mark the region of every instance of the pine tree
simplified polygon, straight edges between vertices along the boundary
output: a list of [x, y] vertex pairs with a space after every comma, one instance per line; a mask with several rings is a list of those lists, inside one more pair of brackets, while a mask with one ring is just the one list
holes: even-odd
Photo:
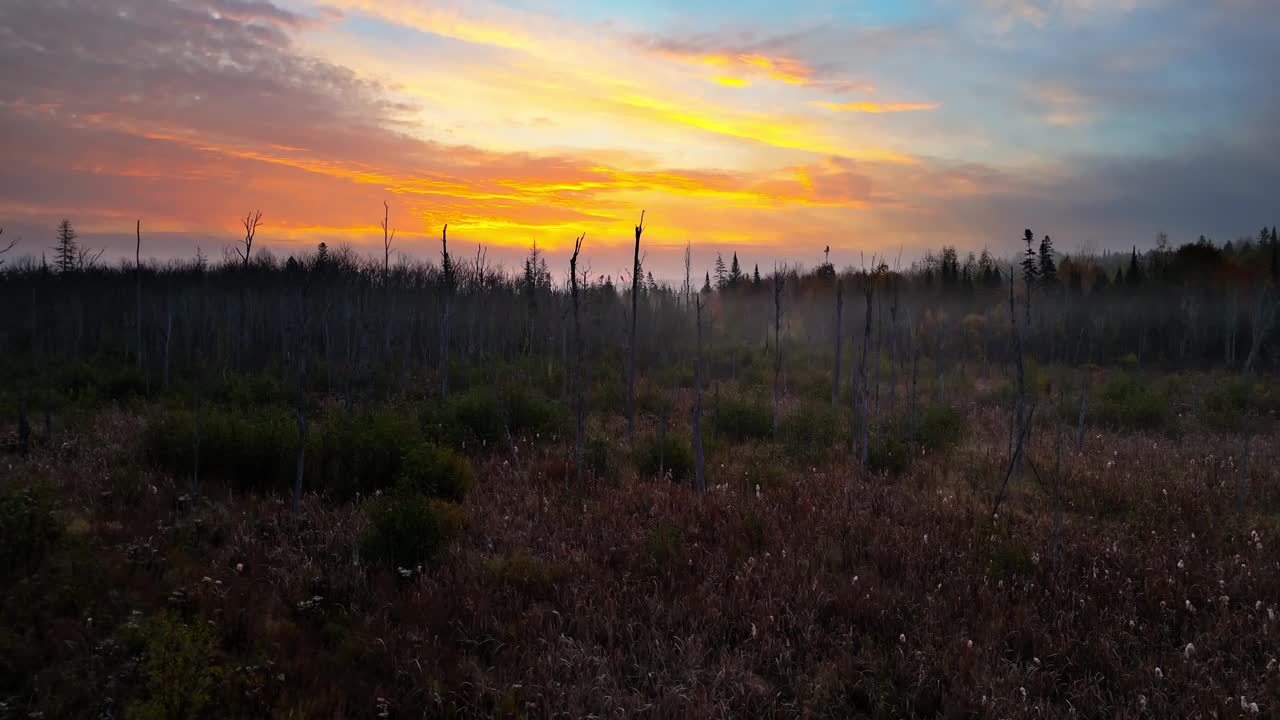
[[1141, 284], [1142, 280], [1142, 274], [1136, 253], [1136, 244], [1132, 251], [1129, 267], [1125, 278], [1128, 284], [1134, 286]]
[[1270, 230], [1271, 262], [1271, 274], [1274, 283], [1280, 285], [1280, 248], [1278, 248], [1280, 241], [1277, 236], [1277, 231], [1275, 225]]
[[704, 283], [702, 290], [703, 293], [711, 293], [712, 289], [709, 271], [706, 275]]
[[752, 282], [753, 286], [758, 287], [761, 285], [761, 277], [758, 265], [757, 263], [754, 267], [754, 270], [752, 278]]
[[74, 230], [70, 221], [64, 218], [59, 224], [57, 234], [57, 243], [54, 248], [56, 254], [54, 264], [59, 273], [73, 272], [76, 268], [78, 247], [76, 242], [77, 234]]
[[721, 290], [726, 287], [727, 279], [727, 272], [726, 267], [720, 254], [718, 252], [715, 264], [716, 286], [715, 284], [716, 289]]
[[1039, 265], [1038, 270], [1042, 284], [1046, 286], [1054, 286], [1057, 282], [1057, 267], [1053, 257], [1054, 253], [1050, 236], [1046, 235], [1041, 242], [1039, 249]]
[[326, 242], [319, 242], [317, 249], [317, 253], [315, 261], [315, 266], [319, 269], [327, 268], [330, 258], [329, 250]]
[[728, 278], [728, 287], [735, 288], [740, 286], [744, 277], [740, 267], [739, 259], [735, 251], [732, 257]]
[[1024, 258], [1021, 264], [1023, 275], [1024, 284], [1029, 288], [1036, 280], [1039, 273], [1038, 260], [1038, 256], [1033, 246], [1034, 238], [1033, 232], [1027, 228], [1024, 235], [1024, 240], [1026, 244], [1026, 249], [1024, 253]]

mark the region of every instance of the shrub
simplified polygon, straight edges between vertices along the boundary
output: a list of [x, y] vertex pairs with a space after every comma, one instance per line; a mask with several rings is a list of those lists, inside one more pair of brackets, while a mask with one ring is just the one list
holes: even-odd
[[911, 460], [909, 448], [905, 441], [905, 434], [894, 432], [891, 428], [872, 437], [872, 445], [868, 454], [868, 469], [873, 472], [884, 473], [894, 476], [900, 475], [908, 469]]
[[401, 568], [412, 568], [429, 562], [441, 551], [448, 541], [450, 528], [441, 506], [434, 504], [424, 496], [408, 492], [393, 492], [371, 501], [368, 506], [369, 527], [361, 539], [362, 553], [371, 561], [393, 570]]
[[216, 663], [217, 647], [212, 628], [204, 623], [185, 625], [167, 612], [161, 612], [151, 623], [147, 633], [146, 658], [143, 667], [146, 676], [145, 687], [147, 699], [130, 707], [127, 715], [130, 720], [160, 720], [170, 718], [198, 718], [209, 715], [215, 702], [216, 690], [223, 674], [222, 667]]
[[25, 487], [10, 489], [0, 500], [0, 579], [8, 583], [36, 572], [43, 564], [46, 556], [58, 543], [62, 535], [62, 526], [54, 512], [53, 494], [50, 488], [42, 482]]
[[405, 453], [401, 464], [399, 483], [402, 489], [431, 497], [437, 497], [456, 502], [460, 502], [475, 480], [469, 460], [450, 450], [428, 443], [421, 443]]
[[508, 555], [499, 555], [486, 560], [486, 569], [497, 582], [517, 589], [527, 594], [545, 595], [551, 593], [559, 582], [568, 575], [567, 569], [561, 566], [547, 563], [532, 557], [525, 551], [520, 550]]
[[[230, 482], [239, 489], [250, 491], [282, 490], [289, 488], [296, 468], [297, 435], [293, 417], [282, 409], [260, 409], [254, 412], [233, 412], [210, 407], [202, 413], [200, 447], [201, 473], [219, 477]], [[193, 470], [195, 453], [194, 414], [188, 410], [166, 412], [150, 418], [144, 431], [144, 451], [149, 461], [176, 477], [189, 477]]]
[[348, 499], [358, 494], [369, 494], [377, 490], [389, 488], [400, 478], [407, 448], [415, 448], [423, 442], [423, 435], [414, 415], [405, 408], [392, 406], [358, 414], [343, 412], [321, 423], [311, 436], [316, 445], [308, 457], [308, 471], [313, 484], [340, 499]]
[[649, 437], [637, 450], [636, 465], [641, 474], [648, 476], [657, 476], [669, 473], [671, 478], [676, 481], [684, 481], [692, 478], [694, 473], [694, 458], [690, 446], [673, 433], [669, 432], [662, 436]]
[[921, 445], [931, 450], [942, 450], [958, 444], [962, 437], [964, 428], [964, 422], [960, 412], [949, 406], [930, 406], [921, 413], [918, 428], [918, 438]]
[[780, 440], [789, 455], [806, 460], [817, 460], [828, 454], [840, 437], [844, 420], [843, 415], [826, 403], [804, 403], [795, 411], [783, 417], [780, 423]]
[[742, 399], [725, 397], [720, 400], [719, 407], [713, 421], [713, 426], [716, 433], [732, 440], [738, 441], [766, 439], [772, 435], [772, 410], [764, 404]]
[[602, 479], [613, 477], [612, 449], [608, 438], [601, 436], [594, 436], [586, 440], [583, 450], [584, 469], [591, 473], [594, 477]]
[[1140, 382], [1128, 374], [1116, 374], [1109, 378], [1101, 394], [1097, 420], [1105, 425], [1136, 430], [1157, 430], [1168, 426], [1169, 414], [1167, 399], [1151, 386]]

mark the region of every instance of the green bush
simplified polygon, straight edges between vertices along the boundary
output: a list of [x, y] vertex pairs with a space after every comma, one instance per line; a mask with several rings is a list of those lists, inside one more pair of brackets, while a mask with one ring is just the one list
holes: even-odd
[[843, 415], [827, 403], [813, 402], [803, 404], [795, 411], [783, 417], [780, 422], [780, 440], [788, 455], [810, 461], [817, 460], [826, 456], [840, 439], [845, 420]]
[[428, 443], [421, 443], [405, 453], [401, 466], [399, 480], [400, 487], [404, 490], [428, 496], [459, 502], [474, 482], [474, 478], [470, 462], [464, 457], [450, 450]]
[[130, 720], [166, 720], [172, 718], [198, 718], [215, 715], [217, 689], [224, 673], [222, 666], [217, 663], [217, 645], [212, 628], [204, 623], [184, 624], [167, 612], [160, 612], [148, 627], [144, 665], [146, 699], [130, 706], [127, 716]]
[[885, 473], [892, 476], [900, 475], [908, 469], [911, 461], [910, 450], [905, 441], [905, 434], [893, 431], [891, 427], [886, 430], [872, 437], [872, 445], [868, 454], [868, 469], [877, 473]]
[[[416, 447], [424, 437], [413, 415], [396, 406], [360, 413], [340, 412], [313, 420], [308, 439], [305, 482], [307, 489], [326, 493], [343, 500], [392, 486], [399, 477], [405, 448]], [[285, 492], [291, 488], [296, 469], [298, 439], [295, 415], [286, 409], [266, 407], [235, 410], [224, 407], [208, 407], [202, 412], [200, 453], [201, 477], [215, 477], [231, 483], [237, 490], [255, 492]], [[189, 478], [194, 466], [194, 414], [187, 409], [159, 413], [148, 420], [143, 437], [144, 452], [149, 462], [178, 478]]]
[[603, 479], [612, 477], [613, 471], [612, 447], [607, 437], [595, 436], [587, 439], [583, 448], [584, 462], [584, 469], [597, 479]]
[[940, 450], [955, 446], [962, 439], [964, 427], [964, 421], [960, 413], [950, 406], [930, 406], [921, 413], [918, 428], [918, 438], [921, 445], [931, 450]]
[[691, 479], [694, 474], [694, 458], [690, 446], [673, 433], [668, 432], [663, 436], [653, 436], [644, 441], [637, 450], [636, 465], [641, 474], [647, 476], [658, 476], [666, 473], [677, 482]]
[[411, 569], [431, 561], [447, 544], [450, 534], [450, 523], [442, 509], [425, 496], [410, 492], [393, 492], [370, 501], [367, 508], [369, 526], [361, 539], [362, 554], [371, 561], [392, 570], [403, 568]]
[[[207, 408], [202, 412], [200, 447], [201, 474], [218, 477], [245, 491], [280, 491], [290, 487], [296, 467], [297, 433], [294, 417], [282, 409], [261, 408], [256, 411], [231, 411], [219, 408]], [[190, 477], [193, 471], [195, 454], [194, 413], [181, 410], [162, 413], [149, 419], [143, 435], [144, 452], [149, 461], [176, 477]]]
[[1159, 430], [1168, 426], [1170, 413], [1167, 398], [1154, 388], [1127, 374], [1115, 374], [1110, 377], [1103, 389], [1097, 408], [1097, 421], [1104, 425], [1134, 430]]
[[495, 444], [507, 442], [508, 432], [514, 437], [529, 434], [538, 434], [552, 436], [566, 432], [569, 425], [569, 417], [565, 408], [537, 390], [520, 385], [501, 387], [480, 385], [451, 397], [448, 402], [427, 407], [422, 414], [422, 422], [429, 436], [443, 444], [476, 452]]
[[726, 438], [736, 441], [767, 439], [772, 436], [772, 409], [765, 404], [743, 399], [725, 397], [720, 400], [718, 411], [713, 419], [713, 426], [716, 433]]
[[65, 365], [57, 371], [54, 380], [57, 390], [68, 398], [91, 401], [100, 399], [117, 400], [141, 396], [145, 393], [146, 382], [142, 372], [132, 365], [123, 365], [102, 358], [90, 363], [81, 362]]
[[360, 413], [341, 413], [321, 421], [312, 435], [314, 448], [309, 447], [307, 471], [312, 477], [313, 486], [330, 493], [339, 499], [348, 499], [358, 494], [368, 495], [377, 490], [389, 488], [400, 478], [406, 448], [414, 448], [423, 442], [423, 434], [413, 413], [403, 407], [391, 406]]
[[1271, 418], [1276, 413], [1279, 396], [1266, 384], [1256, 383], [1251, 386], [1238, 376], [1226, 379], [1206, 393], [1200, 402], [1200, 415], [1208, 425], [1220, 430], [1237, 432], [1251, 426], [1257, 431], [1262, 420]]
[[43, 564], [46, 557], [62, 538], [63, 528], [55, 514], [52, 490], [45, 484], [37, 483], [25, 487], [9, 489], [0, 499], [0, 579], [6, 584], [36, 572]]

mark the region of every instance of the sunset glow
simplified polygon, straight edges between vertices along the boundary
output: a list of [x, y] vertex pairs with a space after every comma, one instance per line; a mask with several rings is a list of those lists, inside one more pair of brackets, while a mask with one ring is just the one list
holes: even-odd
[[[753, 246], [763, 263], [783, 254], [811, 264], [828, 243], [835, 254], [953, 244], [971, 248], [1012, 242], [1026, 224], [1051, 228], [1063, 247], [1121, 247], [1165, 229], [1176, 236], [1248, 234], [1268, 201], [1262, 178], [1275, 177], [1277, 140], [1277, 104], [1264, 76], [1277, 44], [1257, 35], [1280, 17], [1274, 2], [1146, 0], [1118, 3], [1047, 0], [862, 2], [783, 5], [570, 2], [557, 6], [510, 1], [344, 0], [14, 0], [0, 5], [0, 145], [8, 162], [0, 173], [0, 219], [37, 254], [62, 216], [115, 250], [137, 219], [165, 238], [156, 255], [177, 256], [230, 243], [245, 210], [264, 210], [263, 243], [279, 255], [327, 241], [372, 246], [385, 199], [405, 253], [427, 258], [445, 222], [460, 243], [484, 244], [510, 259], [534, 242], [555, 251], [585, 231], [601, 258], [624, 246], [639, 210], [647, 210], [657, 267], [674, 267], [686, 240], [705, 253]], [[1238, 184], [1205, 196], [1195, 178], [1207, 176]]]

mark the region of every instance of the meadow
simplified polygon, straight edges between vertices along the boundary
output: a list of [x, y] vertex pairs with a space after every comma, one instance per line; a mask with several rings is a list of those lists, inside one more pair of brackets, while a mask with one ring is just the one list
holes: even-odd
[[651, 280], [637, 262], [625, 280], [551, 271], [538, 251], [514, 274], [443, 250], [439, 263], [375, 262], [325, 248], [281, 261], [252, 251], [250, 239], [239, 261], [52, 267], [12, 262], [0, 277], [6, 381], [0, 399], [0, 717], [1247, 717], [1279, 713], [1280, 489], [1277, 485], [1274, 241], [1227, 249], [1203, 243], [1106, 258], [1035, 257], [1020, 270], [946, 249], [915, 264], [743, 272], [738, 263], [674, 287]]

